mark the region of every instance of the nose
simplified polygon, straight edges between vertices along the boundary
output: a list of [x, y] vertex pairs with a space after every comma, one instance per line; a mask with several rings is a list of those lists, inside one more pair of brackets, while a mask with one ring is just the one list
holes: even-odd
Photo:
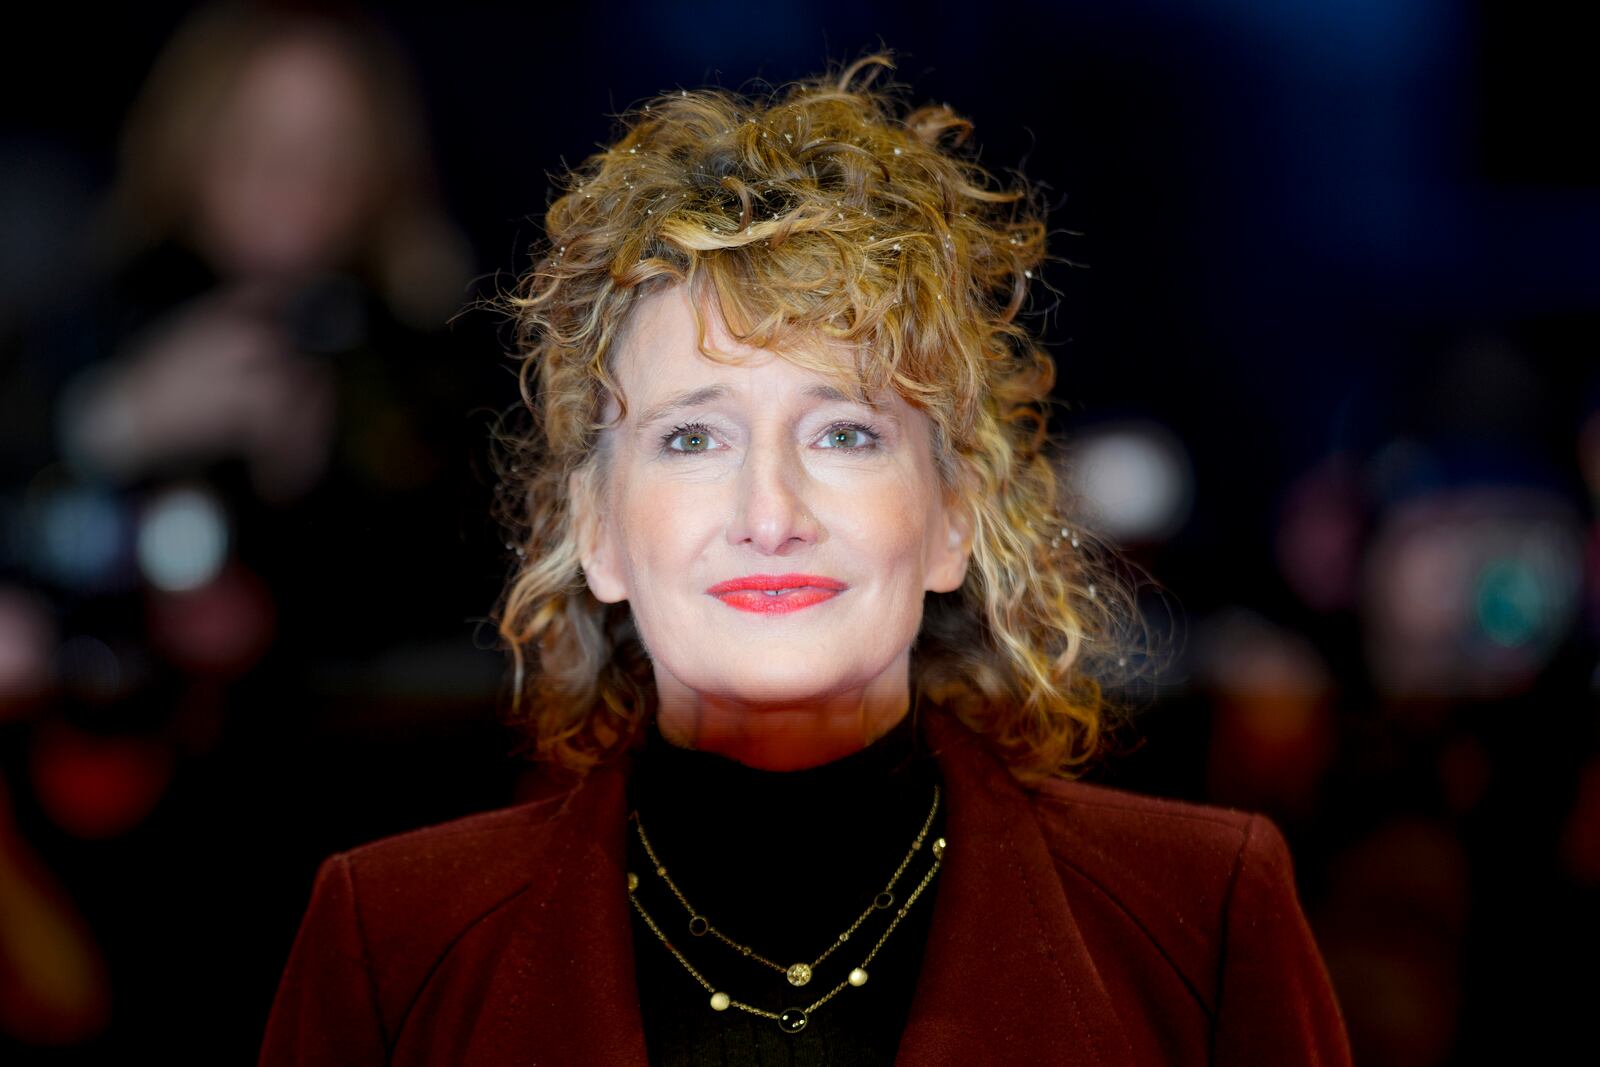
[[737, 479], [735, 507], [727, 531], [728, 543], [737, 546], [749, 546], [764, 554], [783, 555], [818, 542], [823, 531], [807, 501], [811, 486], [808, 474], [792, 446], [756, 443], [746, 454]]

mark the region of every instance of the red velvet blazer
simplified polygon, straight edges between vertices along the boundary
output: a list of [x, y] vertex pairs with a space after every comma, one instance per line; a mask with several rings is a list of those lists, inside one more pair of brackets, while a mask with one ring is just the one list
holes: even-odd
[[[1285, 842], [1265, 817], [1066, 782], [1024, 790], [976, 737], [950, 718], [933, 712], [923, 726], [946, 782], [948, 852], [936, 889], [933, 922], [897, 1063], [912, 1065], [1246, 1065], [1268, 1067], [1351, 1062], [1343, 1023], [1321, 959], [1299, 905]], [[392, 837], [333, 856], [322, 865], [269, 1017], [261, 1066], [354, 1067], [369, 1065], [646, 1065], [625, 880], [625, 764], [597, 769], [577, 791]]]

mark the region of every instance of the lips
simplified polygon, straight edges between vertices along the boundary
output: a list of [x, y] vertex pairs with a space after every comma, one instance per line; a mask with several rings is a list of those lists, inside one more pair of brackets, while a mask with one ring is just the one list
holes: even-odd
[[781, 614], [803, 609], [833, 598], [849, 586], [832, 578], [806, 574], [784, 574], [780, 575], [750, 575], [719, 583], [706, 590], [708, 594], [716, 597], [729, 606], [739, 610], [761, 614]]

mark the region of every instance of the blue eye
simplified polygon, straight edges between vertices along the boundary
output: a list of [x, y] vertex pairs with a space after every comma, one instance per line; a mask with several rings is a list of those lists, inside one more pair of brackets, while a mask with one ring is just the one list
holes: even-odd
[[849, 450], [862, 450], [874, 447], [879, 437], [867, 427], [857, 424], [841, 424], [830, 428], [821, 439], [822, 447]]
[[709, 451], [714, 447], [715, 440], [704, 425], [694, 424], [675, 427], [662, 437], [662, 446], [664, 450], [681, 453], [689, 453]]

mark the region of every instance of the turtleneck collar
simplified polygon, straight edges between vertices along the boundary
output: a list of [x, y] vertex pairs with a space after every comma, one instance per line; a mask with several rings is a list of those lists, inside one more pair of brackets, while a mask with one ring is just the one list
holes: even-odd
[[[629, 783], [629, 800], [660, 859], [690, 901], [713, 919], [760, 920], [762, 928], [781, 915], [783, 924], [768, 935], [792, 942], [798, 959], [831, 940], [880, 889], [898, 865], [928, 817], [938, 776], [934, 762], [924, 751], [911, 713], [889, 732], [856, 753], [813, 768], [784, 772], [754, 769], [722, 756], [672, 745], [652, 723]], [[630, 832], [630, 851], [639, 852], [636, 836]]]

